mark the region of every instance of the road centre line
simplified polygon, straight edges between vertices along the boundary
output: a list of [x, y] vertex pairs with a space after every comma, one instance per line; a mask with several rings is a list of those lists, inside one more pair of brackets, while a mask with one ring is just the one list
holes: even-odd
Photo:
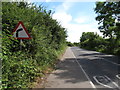
[[79, 63], [76, 57], [72, 51], [70, 47], [70, 49], [75, 59], [75, 61], [76, 61], [80, 68], [80, 70], [81, 68], [83, 72], [88, 80], [92, 87], [96, 90], [96, 88], [92, 81], [91, 81], [89, 77], [86, 73], [82, 67]]

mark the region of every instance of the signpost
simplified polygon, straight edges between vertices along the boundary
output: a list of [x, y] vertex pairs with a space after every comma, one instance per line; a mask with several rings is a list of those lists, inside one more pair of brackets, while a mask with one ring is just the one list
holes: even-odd
[[[31, 39], [31, 37], [27, 30], [23, 24], [22, 20], [21, 22], [20, 20], [13, 32], [13, 37], [16, 39], [20, 39], [20, 44], [22, 44], [22, 39]], [[20, 48], [21, 48], [21, 47], [20, 46]]]

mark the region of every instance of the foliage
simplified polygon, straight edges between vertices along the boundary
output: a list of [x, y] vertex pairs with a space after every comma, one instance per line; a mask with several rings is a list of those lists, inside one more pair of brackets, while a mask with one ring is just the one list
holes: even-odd
[[97, 21], [99, 21], [99, 26], [100, 24], [99, 28], [101, 32], [103, 32], [104, 37], [108, 37], [109, 38], [108, 42], [109, 40], [109, 46], [107, 47], [109, 51], [109, 49], [111, 49], [111, 53], [114, 54], [120, 55], [120, 41], [119, 43], [120, 39], [120, 2], [97, 2], [96, 5], [95, 12], [98, 16], [96, 18]]
[[[104, 39], [97, 34], [98, 33], [90, 32], [83, 32], [81, 37], [80, 38], [80, 47], [92, 50], [103, 51], [104, 46], [108, 43], [104, 40], [106, 39]], [[101, 48], [101, 50], [98, 49]]]
[[73, 47], [71, 46], [79, 46], [79, 43], [76, 42], [72, 43], [68, 41], [66, 42], [67, 46]]
[[120, 18], [119, 14], [120, 16], [120, 11], [119, 13], [120, 7], [120, 2], [97, 2], [96, 5], [95, 11], [98, 15], [96, 18], [97, 22], [98, 20], [100, 25], [101, 24], [99, 28], [103, 33], [105, 36], [109, 36], [111, 39], [114, 35], [115, 36], [118, 38], [120, 38], [120, 31], [117, 29], [120, 28], [120, 22], [119, 24], [118, 19]]
[[103, 33], [104, 37], [104, 38], [101, 37], [96, 34], [92, 33], [94, 32], [89, 32], [83, 33], [81, 38], [80, 39], [80, 43], [81, 47], [92, 50], [96, 50], [102, 52], [111, 54], [120, 55], [120, 20], [119, 22], [120, 18], [120, 2], [96, 2], [95, 12], [97, 15], [96, 20], [99, 21], [99, 25], [98, 30], [99, 28], [102, 33]]
[[68, 47], [69, 45], [70, 47], [74, 46], [74, 44], [70, 42], [67, 41], [66, 43]]
[[74, 42], [74, 44], [73, 42], [74, 46], [79, 46], [79, 42]]
[[[66, 45], [66, 32], [65, 28], [61, 27], [61, 26], [56, 20], [52, 19], [52, 11], [50, 10], [47, 11], [43, 6], [40, 6], [38, 7], [33, 4], [29, 4], [26, 2], [2, 2], [2, 53], [3, 51], [2, 60], [2, 85], [3, 89], [6, 88], [27, 88], [29, 83], [34, 81], [35, 77], [40, 76], [41, 78], [44, 73], [45, 67], [49, 67], [53, 66], [55, 61], [57, 57]], [[21, 44], [20, 41], [21, 40], [14, 39], [11, 34], [16, 25], [19, 21], [22, 21], [30, 34], [32, 38], [33, 39], [27, 40], [23, 40]], [[21, 45], [21, 49], [20, 47]]]

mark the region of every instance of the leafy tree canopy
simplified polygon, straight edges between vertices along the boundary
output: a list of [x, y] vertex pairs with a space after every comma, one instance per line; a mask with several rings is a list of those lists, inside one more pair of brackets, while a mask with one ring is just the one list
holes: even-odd
[[98, 16], [96, 18], [97, 22], [98, 20], [100, 25], [99, 27], [100, 31], [104, 33], [103, 34], [106, 38], [107, 36], [111, 38], [113, 37], [117, 37], [115, 38], [120, 39], [120, 2], [96, 2], [96, 6], [94, 10], [95, 10], [95, 12]]

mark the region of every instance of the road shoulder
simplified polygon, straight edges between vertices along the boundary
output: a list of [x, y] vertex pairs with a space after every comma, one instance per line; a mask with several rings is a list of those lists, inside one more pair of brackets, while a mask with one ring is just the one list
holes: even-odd
[[71, 51], [70, 47], [68, 47], [64, 55], [63, 56], [63, 57], [57, 66], [57, 69], [50, 74], [46, 80], [46, 81], [44, 85], [45, 88], [93, 88], [90, 83], [86, 76], [85, 75], [82, 70], [79, 66], [75, 59], [77, 59], [74, 56], [73, 52]]

